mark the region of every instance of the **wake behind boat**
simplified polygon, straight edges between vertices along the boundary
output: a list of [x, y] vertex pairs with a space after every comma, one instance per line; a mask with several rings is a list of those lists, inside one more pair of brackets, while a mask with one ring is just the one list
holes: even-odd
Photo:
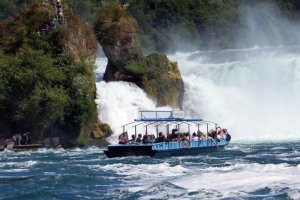
[[[189, 118], [185, 118], [184, 112], [180, 111], [140, 111], [140, 118], [128, 124], [123, 125], [123, 132], [119, 137], [119, 144], [108, 145], [108, 149], [104, 151], [108, 158], [118, 157], [135, 156], [152, 156], [150, 157], [161, 155], [180, 155], [188, 153], [195, 153], [221, 149], [228, 145], [231, 139], [231, 138], [226, 129], [221, 129], [217, 123], [201, 119]], [[128, 134], [126, 130], [128, 128], [134, 128], [134, 133], [130, 141], [128, 138]], [[145, 128], [145, 133], [143, 137], [142, 134], [136, 134], [139, 127]], [[205, 126], [207, 132], [203, 133], [199, 128]], [[159, 131], [162, 127], [165, 131], [166, 135]], [[149, 131], [153, 131], [154, 128], [156, 136]], [[209, 130], [210, 126], [214, 126], [214, 129]], [[196, 129], [196, 131], [191, 135], [191, 131]]]

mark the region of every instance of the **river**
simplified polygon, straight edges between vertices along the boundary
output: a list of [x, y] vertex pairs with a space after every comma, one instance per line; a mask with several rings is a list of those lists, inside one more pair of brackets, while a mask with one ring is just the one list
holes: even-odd
[[134, 157], [107, 159], [102, 149], [97, 148], [60, 150], [49, 150], [43, 149], [33, 152], [21, 152], [17, 153], [8, 151], [0, 153], [0, 199], [124, 199], [257, 199], [300, 199], [300, 181], [299, 177], [300, 169], [300, 141], [284, 143], [273, 142], [253, 143], [232, 143], [225, 150], [191, 156], [168, 157], [162, 158]]

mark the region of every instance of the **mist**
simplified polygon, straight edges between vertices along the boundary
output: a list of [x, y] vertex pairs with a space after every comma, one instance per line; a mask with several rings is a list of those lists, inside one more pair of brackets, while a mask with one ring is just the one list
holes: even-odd
[[[236, 49], [258, 47], [283, 46], [296, 45], [300, 45], [300, 38], [299, 34], [300, 28], [300, 24], [295, 13], [292, 14], [278, 5], [275, 1], [271, 2], [250, 2], [240, 1], [236, 6], [236, 14], [225, 16], [215, 20], [214, 24], [209, 27], [205, 27], [201, 29], [197, 28], [203, 26], [202, 24], [197, 24], [193, 22], [186, 24], [182, 23], [174, 25], [169, 28], [168, 36], [170, 40], [167, 52], [175, 52], [177, 51], [186, 52], [198, 50], [205, 51], [215, 51], [227, 49]], [[163, 26], [161, 30], [165, 30]], [[232, 18], [235, 18], [234, 23]]]
[[237, 36], [236, 45], [237, 47], [270, 46], [300, 45], [300, 42], [299, 32], [300, 30], [300, 25], [298, 21], [293, 21], [287, 17], [287, 13], [285, 13], [281, 10], [277, 4], [264, 3], [260, 3], [254, 6], [245, 6], [240, 8], [242, 13], [241, 27], [236, 29], [235, 35]]

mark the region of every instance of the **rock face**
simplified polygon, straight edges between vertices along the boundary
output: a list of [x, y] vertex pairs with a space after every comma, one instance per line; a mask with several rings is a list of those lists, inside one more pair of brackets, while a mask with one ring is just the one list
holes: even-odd
[[141, 79], [137, 83], [140, 87], [144, 89], [149, 96], [154, 100], [156, 100], [157, 106], [166, 106], [166, 105], [174, 107], [181, 107], [181, 103], [183, 98], [184, 89], [184, 85], [182, 79], [178, 66], [176, 62], [171, 62], [165, 55], [157, 53], [153, 53], [144, 58], [143, 60], [130, 62], [125, 68], [132, 72], [135, 72], [134, 65], [135, 67], [137, 63], [140, 66], [145, 66], [145, 72], [142, 74]]
[[81, 58], [88, 58], [90, 62], [94, 63], [96, 58], [97, 41], [96, 40], [95, 36], [91, 30], [91, 27], [87, 24], [80, 20], [79, 16], [75, 14], [71, 11], [66, 9], [65, 14], [67, 16], [69, 16], [67, 22], [68, 28], [63, 37], [62, 38], [62, 43], [63, 51], [71, 52], [74, 56], [77, 61]]
[[104, 6], [99, 10], [94, 27], [95, 32], [98, 40], [102, 46], [108, 61], [107, 67], [104, 76], [104, 81], [124, 81], [133, 82], [146, 91], [149, 97], [156, 101], [158, 106], [163, 106], [168, 105], [174, 107], [181, 107], [181, 103], [183, 95], [184, 89], [183, 83], [177, 63], [169, 61], [166, 56], [158, 53], [154, 53], [144, 57], [142, 54], [141, 50], [136, 43], [137, 23], [133, 17], [129, 15], [124, 7], [116, 3], [112, 3]]
[[[136, 47], [133, 43], [122, 46], [119, 44], [114, 45], [116, 46], [109, 45], [104, 47], [104, 52], [108, 59], [108, 63], [104, 76], [104, 80], [107, 81], [117, 81], [121, 80], [126, 81], [130, 81], [135, 78], [125, 70], [125, 66], [127, 65], [130, 60], [138, 60], [142, 58], [142, 55], [136, 51]], [[127, 53], [131, 51], [131, 54]]]

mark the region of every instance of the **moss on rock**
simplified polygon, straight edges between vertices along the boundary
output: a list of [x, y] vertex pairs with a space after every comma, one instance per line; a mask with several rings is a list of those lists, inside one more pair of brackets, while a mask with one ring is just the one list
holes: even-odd
[[151, 54], [145, 58], [149, 60], [148, 66], [151, 70], [145, 75], [146, 79], [143, 79], [143, 83], [145, 90], [149, 96], [157, 100], [157, 105], [162, 106], [168, 105], [174, 107], [180, 107], [183, 96], [184, 87], [182, 79], [177, 63], [170, 62], [166, 56], [161, 54]]

